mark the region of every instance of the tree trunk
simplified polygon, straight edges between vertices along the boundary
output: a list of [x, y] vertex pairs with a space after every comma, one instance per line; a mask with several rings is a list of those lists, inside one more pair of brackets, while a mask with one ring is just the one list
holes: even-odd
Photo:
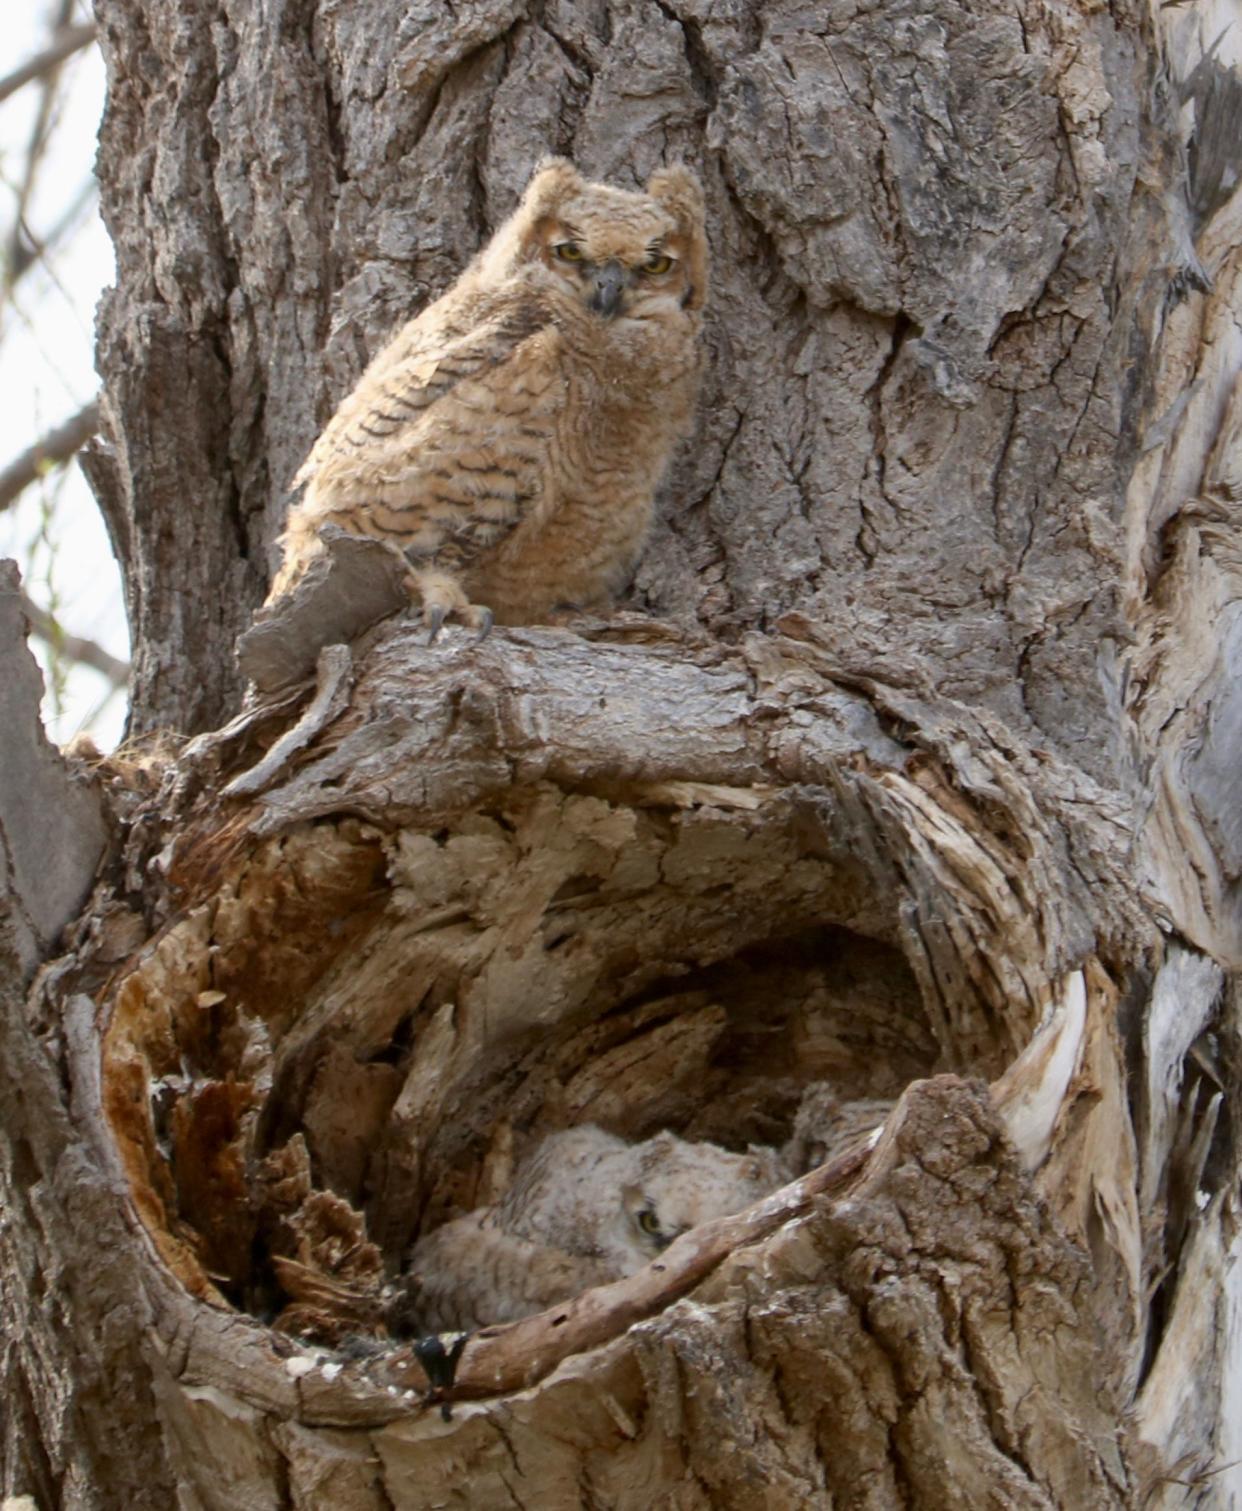
[[[100, 13], [111, 82], [99, 167], [119, 271], [99, 327], [108, 440], [87, 461], [123, 566], [135, 645], [132, 731], [196, 734], [171, 765], [149, 755], [104, 762], [93, 786], [40, 741], [12, 594], [4, 594], [6, 977], [0, 1061], [4, 1430], [0, 1487], [48, 1507], [989, 1507], [1228, 1506], [1242, 1495], [1242, 1285], [1237, 1236], [1241, 836], [1237, 784], [1242, 398], [1242, 86], [1198, 8], [1043, 0], [872, 7], [694, 0], [528, 0], [251, 4], [118, 0]], [[451, 281], [549, 149], [623, 185], [682, 158], [704, 177], [715, 268], [704, 401], [628, 600], [610, 617], [426, 642], [374, 551], [345, 537], [290, 604], [232, 647], [266, 590], [292, 477], [324, 419], [390, 330]], [[489, 1200], [541, 1133], [587, 1120], [634, 1139], [666, 1127], [735, 1147], [782, 1142], [805, 1087], [826, 1081], [841, 1098], [892, 1107], [871, 1143], [849, 1145], [755, 1208], [680, 1238], [657, 1266], [521, 1322], [472, 1334], [450, 1372], [404, 1335], [392, 1287], [413, 1234]]]

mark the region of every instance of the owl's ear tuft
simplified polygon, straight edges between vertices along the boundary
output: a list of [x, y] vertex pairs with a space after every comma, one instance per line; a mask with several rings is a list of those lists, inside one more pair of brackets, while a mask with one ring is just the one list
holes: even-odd
[[538, 252], [541, 235], [561, 205], [582, 189], [584, 182], [574, 165], [565, 158], [545, 157], [536, 167], [516, 207], [482, 250], [473, 267], [473, 276], [485, 285], [506, 276], [514, 266], [532, 258]]
[[581, 187], [583, 181], [579, 171], [570, 159], [550, 153], [539, 160], [533, 169], [524, 194], [529, 196], [540, 182], [545, 179], [550, 183], [554, 181], [560, 182], [566, 189]]
[[546, 157], [537, 166], [523, 194], [519, 210], [524, 220], [532, 225], [552, 214], [566, 200], [582, 189], [584, 181], [575, 166], [567, 159], [559, 157]]
[[683, 304], [688, 308], [696, 310], [701, 308], [706, 299], [708, 274], [708, 257], [705, 227], [705, 198], [701, 182], [692, 169], [681, 163], [660, 168], [651, 175], [646, 187], [647, 194], [673, 216], [681, 244], [680, 250], [686, 261], [689, 284]]
[[672, 213], [683, 231], [688, 232], [694, 227], [702, 227], [705, 215], [705, 201], [702, 186], [698, 177], [687, 165], [678, 163], [658, 169], [650, 177], [645, 190], [649, 195]]

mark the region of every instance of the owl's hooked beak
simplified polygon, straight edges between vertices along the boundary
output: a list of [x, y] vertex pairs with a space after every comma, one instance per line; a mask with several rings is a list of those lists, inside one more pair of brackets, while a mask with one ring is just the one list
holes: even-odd
[[619, 310], [624, 289], [625, 273], [619, 262], [614, 259], [609, 261], [597, 270], [595, 277], [595, 288], [589, 303], [590, 308], [606, 318], [613, 318]]

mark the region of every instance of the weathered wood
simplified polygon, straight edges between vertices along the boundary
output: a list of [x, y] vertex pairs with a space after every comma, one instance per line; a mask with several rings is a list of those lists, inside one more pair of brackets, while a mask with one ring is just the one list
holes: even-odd
[[317, 654], [328, 646], [353, 642], [375, 622], [408, 605], [409, 595], [404, 583], [408, 570], [397, 553], [372, 540], [347, 534], [331, 524], [324, 528], [331, 552], [318, 558], [295, 592], [262, 612], [238, 640], [237, 661], [242, 676], [262, 694], [306, 678], [315, 667]]

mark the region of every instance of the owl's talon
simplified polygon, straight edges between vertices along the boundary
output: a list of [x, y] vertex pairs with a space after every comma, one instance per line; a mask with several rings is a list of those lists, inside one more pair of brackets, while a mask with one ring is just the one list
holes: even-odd
[[477, 608], [477, 625], [478, 631], [476, 643], [480, 643], [488, 637], [494, 625], [494, 614], [492, 610], [484, 605]]
[[446, 617], [446, 611], [444, 607], [439, 605], [434, 605], [427, 608], [423, 617], [429, 628], [429, 632], [427, 644], [431, 645], [435, 642]]

